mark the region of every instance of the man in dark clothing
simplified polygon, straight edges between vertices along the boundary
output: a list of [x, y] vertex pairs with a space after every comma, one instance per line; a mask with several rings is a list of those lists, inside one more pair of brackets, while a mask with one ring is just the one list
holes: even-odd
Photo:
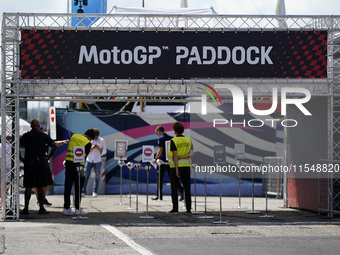
[[[170, 141], [173, 137], [164, 132], [164, 127], [162, 126], [158, 126], [155, 131], [155, 133], [159, 136], [158, 141], [158, 150], [154, 160], [153, 163], [156, 163], [159, 158], [162, 162], [162, 163], [159, 170], [157, 174], [158, 178], [157, 185], [157, 191], [158, 193], [158, 189], [160, 194], [157, 193], [157, 197], [153, 197], [152, 200], [158, 200], [158, 199], [162, 200], [163, 198], [162, 187], [163, 189], [163, 181], [165, 172], [167, 172], [169, 178], [170, 180], [170, 167], [167, 160], [166, 153], [166, 141]], [[183, 188], [179, 183], [178, 186], [181, 196], [180, 201], [183, 200]], [[159, 195], [161, 196], [159, 198], [158, 195]]]
[[[32, 130], [26, 133], [21, 137], [20, 141], [20, 145], [25, 148], [25, 154], [23, 158], [20, 153], [20, 159], [24, 164], [24, 176], [25, 198], [25, 206], [21, 213], [21, 214], [26, 215], [28, 214], [29, 201], [30, 201], [32, 189], [34, 187], [38, 188], [38, 199], [40, 207], [38, 214], [46, 214], [48, 213], [44, 207], [44, 193], [43, 189], [47, 184], [46, 167], [47, 163], [52, 157], [56, 151], [57, 147], [56, 143], [46, 134], [38, 131], [40, 125], [38, 120], [34, 119], [31, 123]], [[45, 151], [47, 145], [52, 148], [50, 153], [47, 157]]]
[[[53, 182], [52, 173], [50, 169], [49, 164], [50, 163], [46, 162], [46, 168], [47, 182], [47, 186], [43, 188], [44, 192], [44, 205], [53, 205], [47, 200], [46, 196], [50, 185], [53, 185]], [[57, 146], [58, 147], [68, 143], [68, 140], [62, 140], [60, 141], [55, 141], [55, 142]], [[38, 190], [36, 187], [34, 190], [37, 200], [37, 206], [41, 206], [39, 205], [38, 196]], [[48, 155], [49, 147], [47, 144], [45, 150], [45, 155]], [[42, 126], [40, 126], [38, 130], [41, 132], [44, 132], [44, 127]]]

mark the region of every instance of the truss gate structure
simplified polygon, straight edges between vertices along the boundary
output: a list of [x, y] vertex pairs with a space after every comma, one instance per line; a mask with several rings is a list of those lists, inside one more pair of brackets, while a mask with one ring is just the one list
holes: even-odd
[[[262, 16], [188, 15], [130, 14], [126, 15], [118, 14], [56, 14], [4, 13], [2, 21], [1, 99], [2, 137], [11, 136], [11, 153], [6, 152], [6, 146], [2, 146], [1, 177], [1, 204], [3, 220], [19, 220], [19, 101], [24, 100], [51, 101], [98, 101], [113, 97], [118, 101], [137, 100], [180, 100], [184, 98], [188, 100], [198, 100], [203, 92], [196, 87], [198, 82], [217, 85], [230, 84], [238, 87], [245, 92], [249, 86], [253, 87], [253, 96], [259, 100], [263, 97], [271, 97], [273, 88], [282, 86], [307, 88], [313, 96], [321, 96], [329, 98], [328, 120], [329, 135], [328, 140], [329, 160], [340, 160], [340, 16]], [[21, 30], [42, 30], [105, 31], [143, 31], [194, 32], [247, 32], [286, 31], [291, 32], [318, 31], [322, 30], [328, 32], [327, 45], [327, 78], [321, 79], [235, 78], [222, 79], [210, 77], [203, 79], [190, 78], [168, 79], [68, 79], [46, 79], [40, 78], [22, 79], [20, 67]], [[329, 183], [329, 189], [328, 198], [331, 203], [330, 210], [340, 211], [340, 190], [333, 187], [338, 187], [340, 180], [339, 176], [331, 176]], [[223, 100], [231, 100], [230, 91], [222, 86], [216, 86], [217, 92], [223, 96]], [[81, 25], [86, 20], [90, 20], [91, 24], [88, 28]], [[71, 26], [71, 19], [77, 18], [78, 22], [75, 26]], [[6, 162], [9, 157], [11, 164], [7, 167]]]

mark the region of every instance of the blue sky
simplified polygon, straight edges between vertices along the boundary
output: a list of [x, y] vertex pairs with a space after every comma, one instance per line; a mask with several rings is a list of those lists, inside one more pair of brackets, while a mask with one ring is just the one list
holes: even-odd
[[[271, 15], [275, 14], [276, 4], [277, 0], [188, 0], [189, 8], [208, 8], [211, 6], [220, 14], [240, 14]], [[13, 12], [60, 13], [67, 12], [67, 0], [0, 0], [0, 13], [7, 12]], [[340, 7], [339, 0], [285, 0], [287, 15], [340, 15]], [[180, 5], [180, 0], [144, 0], [146, 8], [164, 8], [165, 6], [168, 8], [178, 8]], [[122, 7], [142, 7], [142, 0], [107, 0], [109, 10], [114, 5]], [[74, 1], [69, 0], [70, 4]]]

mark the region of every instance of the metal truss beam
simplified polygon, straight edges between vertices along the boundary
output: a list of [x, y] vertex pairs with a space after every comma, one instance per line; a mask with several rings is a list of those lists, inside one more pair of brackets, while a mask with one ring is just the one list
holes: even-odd
[[313, 96], [330, 96], [330, 81], [327, 79], [322, 80], [318, 79], [270, 79], [266, 80], [244, 79], [223, 79], [215, 80], [213, 79], [203, 80], [113, 80], [90, 80], [20, 80], [18, 93], [21, 98], [44, 97], [48, 97], [69, 98], [82, 96], [91, 97], [103, 96], [104, 97], [134, 97], [138, 96], [143, 97], [153, 96], [164, 97], [198, 97], [203, 93], [199, 88], [201, 83], [206, 83], [212, 85], [221, 96], [230, 96], [231, 92], [223, 85], [234, 85], [240, 87], [246, 96], [248, 88], [252, 87], [254, 96], [271, 97], [273, 88], [288, 87], [299, 87], [308, 89]]
[[[335, 162], [340, 160], [340, 98], [339, 94], [340, 90], [340, 33], [338, 29], [334, 29], [339, 25], [338, 21], [332, 21], [330, 30], [328, 34], [328, 77], [332, 77], [331, 88], [330, 86], [331, 95], [329, 98], [329, 143], [328, 141], [329, 149], [329, 159]], [[329, 213], [327, 215], [332, 218], [334, 213], [340, 213], [340, 175], [337, 173], [329, 173], [328, 184], [328, 192], [327, 201]]]
[[[189, 15], [141, 14], [74, 14], [52, 13], [48, 14], [44, 13], [40, 14], [26, 13], [5, 13], [5, 22], [8, 28], [16, 29], [18, 25], [20, 27], [39, 29], [67, 29], [90, 30], [107, 30], [126, 29], [131, 30], [135, 29], [152, 30], [167, 30], [171, 29], [182, 30], [198, 30], [205, 29], [228, 31], [244, 31], [257, 30], [262, 31], [269, 30], [274, 31], [313, 30], [327, 30], [331, 27], [335, 29], [340, 29], [340, 16], [284, 16], [268, 15], [264, 16], [258, 15]], [[70, 26], [73, 17], [77, 20], [75, 26]], [[81, 24], [87, 23], [90, 22], [89, 27], [85, 27]], [[283, 28], [282, 24], [286, 24], [287, 28]], [[99, 17], [99, 20], [94, 19]]]
[[[26, 100], [92, 100], [102, 100], [106, 98], [117, 97], [121, 100], [132, 100], [144, 96], [148, 100], [157, 97], [169, 100], [194, 100], [201, 95], [201, 91], [197, 88], [201, 82], [216, 86], [218, 93], [222, 95], [224, 100], [230, 100], [230, 95], [228, 89], [216, 85], [230, 84], [239, 86], [245, 93], [249, 87], [254, 87], [254, 96], [260, 98], [271, 97], [273, 87], [301, 87], [309, 89], [313, 96], [325, 96], [329, 98], [329, 159], [340, 159], [340, 102], [340, 78], [340, 16], [273, 16], [203, 15], [157, 15], [143, 14], [139, 15], [131, 14], [127, 15], [117, 14], [58, 14], [4, 13], [2, 27], [2, 62], [1, 82], [2, 90], [1, 101], [2, 137], [10, 136], [11, 140], [6, 151], [6, 146], [2, 146], [2, 160], [1, 164], [2, 174], [2, 218], [6, 220], [10, 219], [19, 220], [19, 187], [18, 183], [19, 171], [19, 100]], [[19, 62], [20, 31], [23, 29], [58, 30], [146, 31], [234, 31], [235, 33], [243, 31], [308, 31], [325, 30], [329, 31], [328, 46], [328, 79], [320, 80], [289, 79], [285, 80], [273, 79], [261, 79], [197, 80], [193, 79], [189, 80], [24, 80], [20, 79]], [[85, 20], [97, 20], [92, 17], [100, 18], [88, 27], [81, 26]], [[78, 24], [71, 26], [71, 18], [76, 18]], [[336, 209], [339, 202], [335, 203], [332, 209]], [[333, 199], [340, 196], [332, 194]], [[282, 24], [287, 24], [286, 28], [282, 28]], [[7, 158], [11, 163], [6, 165]]]

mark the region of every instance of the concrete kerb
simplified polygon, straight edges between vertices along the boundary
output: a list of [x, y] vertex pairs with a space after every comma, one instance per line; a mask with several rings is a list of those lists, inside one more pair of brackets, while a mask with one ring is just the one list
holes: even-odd
[[[200, 219], [198, 214], [186, 215], [183, 201], [179, 202], [180, 215], [170, 215], [166, 213], [172, 209], [170, 196], [164, 196], [164, 200], [160, 201], [153, 201], [149, 195], [149, 202], [148, 215], [156, 217], [153, 219], [140, 219], [139, 216], [144, 214], [136, 214], [128, 213], [134, 210], [126, 210], [126, 206], [115, 204], [120, 201], [120, 195], [100, 195], [97, 197], [87, 196], [82, 198], [82, 202], [81, 206], [88, 214], [88, 219], [81, 221], [81, 224], [97, 224], [102, 222], [115, 225], [119, 224], [145, 226], [150, 225], [170, 226], [181, 225], [192, 226], [209, 225], [220, 218], [220, 206], [219, 197], [215, 196], [207, 197], [207, 214], [214, 216], [214, 219]], [[293, 209], [295, 208], [284, 208], [282, 199], [269, 199], [268, 206], [269, 209], [268, 214], [273, 215], [273, 218], [261, 218], [260, 215], [265, 215], [265, 198], [256, 196], [254, 209], [262, 212], [259, 214], [246, 214], [245, 212], [252, 209], [252, 199], [247, 197], [242, 198], [242, 206], [248, 209], [233, 209], [238, 206], [239, 201], [237, 197], [222, 197], [222, 220], [231, 222], [231, 224], [248, 224], [252, 225], [271, 224], [320, 224], [333, 222], [336, 224], [340, 223], [340, 218], [329, 219], [324, 215], [319, 215], [315, 212]], [[46, 215], [37, 215], [38, 209], [36, 203], [36, 199], [32, 196], [29, 209], [30, 215], [20, 215], [21, 221], [47, 223], [77, 223], [71, 217], [62, 215], [63, 207], [63, 195], [48, 195], [47, 198], [53, 205], [44, 207], [50, 212]], [[139, 211], [145, 212], [146, 208], [146, 195], [139, 195]], [[197, 211], [204, 212], [204, 197], [198, 196], [196, 205]], [[135, 208], [135, 195], [132, 195], [132, 207]], [[128, 202], [129, 196], [124, 194], [123, 201]]]

